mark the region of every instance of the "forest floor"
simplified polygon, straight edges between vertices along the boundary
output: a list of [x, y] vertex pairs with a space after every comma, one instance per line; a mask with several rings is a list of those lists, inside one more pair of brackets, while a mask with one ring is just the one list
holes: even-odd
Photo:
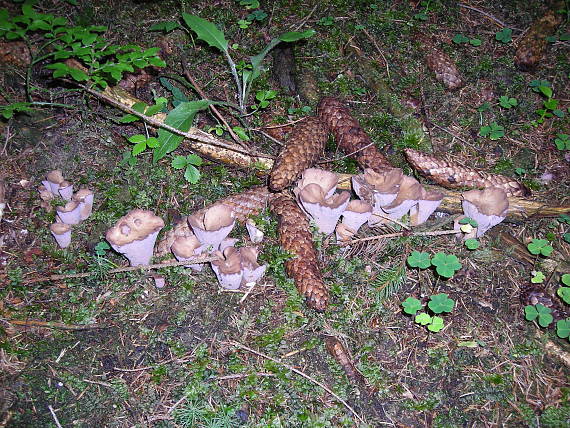
[[[133, 159], [129, 136], [153, 131], [139, 122], [120, 124], [121, 111], [53, 76], [44, 59], [29, 67], [29, 51], [16, 40], [1, 40], [1, 103], [26, 102], [26, 89], [34, 101], [64, 104], [68, 107], [48, 105], [0, 121], [0, 178], [4, 180], [6, 205], [0, 225], [0, 426], [19, 427], [353, 427], [570, 427], [570, 342], [524, 318], [529, 289], [554, 296], [570, 261], [570, 218], [564, 216], [504, 222], [480, 239], [480, 247], [471, 251], [451, 235], [395, 237], [368, 241], [345, 251], [332, 236], [314, 234], [325, 281], [332, 291], [329, 309], [322, 314], [309, 309], [282, 268], [285, 256], [276, 243], [276, 220], [267, 210], [258, 217], [266, 229], [259, 259], [269, 267], [264, 278], [250, 293], [221, 291], [210, 268], [190, 273], [183, 267], [160, 268], [167, 285], [158, 289], [148, 272], [108, 273], [109, 268], [128, 264], [122, 256], [102, 246], [106, 230], [133, 208], [149, 209], [165, 220], [167, 231], [177, 219], [221, 198], [267, 181], [255, 168], [241, 169], [204, 158], [197, 184], [186, 181], [182, 170], [171, 167], [172, 156], [192, 154], [187, 142], [155, 164], [149, 149]], [[314, 29], [316, 35], [292, 44], [298, 92], [290, 94], [277, 81], [291, 59], [283, 49], [263, 62], [267, 70], [256, 80], [247, 104], [258, 104], [241, 123], [250, 136], [249, 148], [276, 156], [281, 148], [262, 127], [288, 123], [314, 113], [320, 96], [340, 96], [383, 153], [408, 174], [414, 174], [401, 155], [405, 147], [430, 151], [458, 162], [522, 180], [533, 192], [532, 199], [550, 206], [570, 203], [570, 144], [563, 135], [570, 134], [570, 44], [567, 11], [548, 44], [545, 55], [531, 72], [518, 70], [513, 60], [528, 28], [547, 11], [544, 2], [478, 0], [462, 3], [442, 1], [261, 1], [257, 8], [254, 1], [44, 1], [34, 7], [39, 12], [67, 18], [71, 25], [105, 25], [108, 44], [158, 46], [167, 67], [153, 69], [125, 89], [151, 105], [154, 97], [202, 99], [183, 82], [182, 61], [208, 98], [236, 103], [236, 89], [224, 56], [187, 30], [149, 31], [152, 25], [167, 21], [179, 22], [183, 12], [214, 22], [224, 33], [239, 70], [273, 38], [288, 31]], [[57, 248], [48, 228], [55, 220], [54, 204], [42, 204], [37, 188], [53, 168], [62, 170], [65, 178], [96, 193], [93, 216], [74, 228], [71, 247]], [[456, 303], [440, 332], [431, 332], [403, 311], [402, 302], [411, 296], [424, 302], [437, 293], [445, 293]], [[409, 266], [407, 259], [413, 250], [456, 255], [462, 266], [450, 279]], [[457, 66], [465, 85], [449, 91], [426, 66], [426, 58], [435, 48], [445, 52]], [[332, 137], [320, 167], [344, 173], [359, 173], [355, 162], [338, 154]], [[360, 376], [350, 376], [325, 347], [327, 336], [339, 339]], [[206, 109], [198, 114], [194, 125], [230, 141], [230, 137]], [[527, 244], [533, 239], [545, 239], [554, 251], [547, 256], [529, 254]], [[424, 230], [450, 229], [452, 217], [445, 213], [432, 217]], [[397, 224], [373, 229], [364, 226], [358, 237], [399, 232]], [[44, 40], [39, 32], [29, 34], [33, 57]], [[87, 277], [40, 280], [52, 274], [92, 273]], [[234, 110], [218, 106], [233, 126], [238, 124]], [[246, 242], [246, 229], [240, 225], [230, 235]], [[9, 16], [21, 14], [19, 2], [8, 4]], [[533, 270], [544, 273], [544, 282], [532, 285]], [[541, 94], [539, 86], [553, 89]]]

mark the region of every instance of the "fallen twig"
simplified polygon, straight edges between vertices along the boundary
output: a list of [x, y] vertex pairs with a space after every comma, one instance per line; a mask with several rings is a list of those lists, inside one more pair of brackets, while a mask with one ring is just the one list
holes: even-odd
[[252, 349], [238, 342], [234, 341], [229, 341], [228, 344], [274, 362], [281, 365], [291, 371], [301, 376], [320, 387], [332, 396], [349, 410], [360, 422], [365, 423], [363, 419], [349, 404], [325, 385], [311, 377], [303, 372], [288, 364], [280, 360], [258, 351]]
[[10, 324], [15, 325], [27, 327], [40, 327], [57, 329], [68, 330], [81, 330], [104, 329], [112, 327], [108, 325], [97, 324], [75, 325], [67, 324], [59, 322], [44, 321], [34, 320], [10, 320], [6, 319], [4, 321]]
[[442, 231], [435, 231], [413, 232], [405, 231], [373, 236], [369, 237], [361, 238], [344, 242], [337, 242], [337, 245], [345, 246], [361, 242], [399, 237], [408, 236], [437, 236], [453, 234], [457, 234], [458, 232], [454, 230], [444, 230]]

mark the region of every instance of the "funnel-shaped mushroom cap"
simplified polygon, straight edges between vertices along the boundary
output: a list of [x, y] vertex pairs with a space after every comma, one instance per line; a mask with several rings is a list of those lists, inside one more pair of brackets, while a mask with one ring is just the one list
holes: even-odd
[[395, 220], [399, 219], [408, 212], [413, 205], [417, 204], [423, 189], [419, 182], [412, 177], [404, 176], [400, 185], [400, 188], [397, 196], [391, 204], [381, 208], [390, 218]]
[[401, 169], [397, 168], [392, 168], [383, 172], [378, 173], [371, 169], [366, 169], [363, 174], [353, 177], [353, 187], [359, 197], [373, 205], [373, 212], [380, 213], [382, 208], [392, 203], [395, 199], [399, 191], [401, 183], [404, 177]]
[[62, 223], [70, 224], [74, 225], [79, 223], [81, 221], [80, 212], [80, 206], [78, 202], [74, 201], [69, 201], [66, 205], [62, 207], [60, 206], [56, 208], [58, 218], [60, 219]]
[[[184, 261], [195, 258], [198, 255], [202, 253], [203, 246], [193, 234], [189, 236], [180, 236], [175, 239], [171, 247], [170, 247], [172, 252], [178, 261]], [[204, 265], [199, 263], [197, 264], [189, 264], [184, 267], [189, 267], [196, 271], [201, 271]]]
[[136, 209], [131, 211], [117, 222], [115, 226], [108, 230], [106, 234], [106, 239], [115, 251], [125, 255], [129, 259], [131, 266], [144, 265], [149, 264], [153, 254], [154, 245], [159, 232], [164, 226], [164, 222], [161, 218], [154, 215], [151, 211]]
[[70, 245], [71, 239], [71, 227], [69, 224], [61, 223], [55, 223], [50, 226], [50, 230], [57, 243], [60, 248], [65, 248]]
[[[219, 251], [223, 252], [226, 248], [231, 247], [235, 247], [235, 245], [238, 241], [238, 239], [234, 238], [227, 238], [223, 239], [219, 246]], [[207, 247], [207, 245], [204, 245], [204, 247]]]
[[241, 265], [241, 258], [238, 250], [233, 247], [227, 247], [223, 252], [217, 251], [215, 254], [219, 256], [221, 260], [211, 262], [211, 266], [221, 286], [227, 289], [238, 289], [241, 284], [243, 276], [243, 271]]
[[340, 217], [345, 210], [349, 203], [350, 198], [350, 194], [345, 191], [339, 194], [335, 194], [329, 198], [325, 198], [325, 193], [319, 185], [315, 184], [309, 184], [303, 188], [299, 194], [300, 201], [303, 207], [314, 220], [317, 226], [322, 233], [329, 234], [333, 232]]
[[59, 191], [60, 185], [64, 180], [61, 170], [53, 170], [47, 174], [46, 179], [42, 182], [47, 190], [48, 190], [54, 195], [60, 197]]
[[465, 215], [473, 219], [478, 223], [477, 232], [477, 237], [482, 236], [485, 232], [505, 219], [509, 204], [508, 198], [504, 190], [495, 187], [492, 187], [481, 190], [473, 190], [462, 193], [463, 198], [462, 205]]
[[63, 181], [59, 184], [58, 193], [64, 200], [70, 201], [72, 199], [73, 193], [73, 186], [70, 182], [66, 181]]
[[356, 231], [348, 226], [344, 223], [341, 223], [336, 226], [336, 235], [337, 241], [342, 242], [346, 242], [352, 239], [356, 233]]
[[256, 225], [255, 223], [252, 219], [248, 219], [246, 222], [246, 228], [251, 241], [254, 243], [259, 243], [263, 240], [264, 234]]
[[305, 187], [310, 184], [317, 184], [322, 188], [326, 199], [332, 196], [336, 190], [336, 187], [338, 183], [338, 174], [328, 171], [316, 168], [307, 168], [302, 174], [302, 178], [298, 182], [294, 192], [296, 195]]
[[85, 220], [91, 215], [92, 211], [93, 203], [94, 199], [94, 195], [92, 191], [88, 189], [81, 189], [73, 195], [73, 200], [79, 202], [80, 208], [80, 216], [81, 220]]
[[423, 187], [418, 202], [418, 204], [413, 206], [410, 210], [410, 223], [413, 227], [419, 225], [425, 222], [441, 203], [443, 199], [443, 193], [436, 191], [425, 190]]
[[192, 228], [195, 235], [202, 244], [206, 244], [217, 250], [221, 242], [231, 231], [235, 224], [235, 214], [231, 208], [225, 205], [218, 204], [209, 208], [188, 216], [188, 222]]
[[245, 285], [252, 285], [256, 283], [264, 274], [268, 265], [259, 265], [257, 261], [258, 251], [256, 247], [243, 247], [239, 249], [240, 254], [243, 272], [243, 276], [242, 283]]
[[[364, 201], [360, 200], [351, 200], [342, 215], [343, 217], [342, 224], [344, 224], [351, 229], [356, 233], [363, 224], [368, 221], [372, 214], [372, 206], [368, 203]], [[338, 227], [337, 229], [337, 235], [338, 233]]]

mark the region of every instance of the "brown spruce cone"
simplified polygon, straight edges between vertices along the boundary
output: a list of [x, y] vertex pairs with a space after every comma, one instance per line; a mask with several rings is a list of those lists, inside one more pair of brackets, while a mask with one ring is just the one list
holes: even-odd
[[[213, 205], [217, 205], [221, 204], [230, 207], [234, 212], [237, 221], [243, 223], [252, 215], [257, 215], [265, 208], [269, 200], [272, 195], [266, 186], [256, 186], [243, 192], [226, 197], [203, 209], [207, 209]], [[185, 215], [177, 224], [162, 237], [158, 243], [155, 253], [155, 257], [161, 257], [169, 253], [173, 242], [179, 236], [188, 236], [191, 232]]]
[[457, 188], [468, 187], [475, 188], [498, 187], [504, 190], [508, 196], [524, 197], [532, 194], [527, 187], [513, 179], [502, 175], [489, 173], [450, 162], [435, 157], [412, 149], [406, 148], [404, 150], [407, 160], [418, 173], [445, 187], [452, 188]]
[[319, 118], [315, 117], [309, 117], [295, 126], [289, 136], [287, 143], [279, 155], [275, 162], [269, 178], [269, 188], [273, 191], [280, 191], [290, 186], [304, 170], [310, 167], [322, 156], [329, 132]]
[[563, 6], [563, 2], [557, 2], [553, 9], [549, 10], [546, 14], [532, 24], [528, 31], [520, 41], [516, 52], [514, 61], [516, 66], [520, 69], [525, 71], [534, 69], [542, 59], [548, 43], [547, 38], [555, 33], [557, 28], [561, 23], [563, 18], [562, 14], [558, 13], [558, 9]]
[[325, 346], [330, 355], [338, 362], [345, 372], [348, 378], [352, 381], [365, 384], [365, 378], [358, 370], [354, 364], [348, 352], [344, 346], [336, 337], [330, 336], [326, 336], [324, 340], [325, 342]]
[[279, 195], [272, 200], [270, 204], [272, 210], [278, 217], [279, 242], [283, 249], [295, 255], [295, 257], [286, 261], [285, 266], [287, 274], [294, 279], [298, 291], [306, 297], [308, 306], [318, 311], [324, 311], [327, 307], [329, 296], [328, 290], [323, 280], [318, 263], [316, 250], [313, 245], [312, 236], [306, 216], [292, 198], [284, 195]]
[[442, 82], [447, 89], [454, 90], [460, 88], [464, 83], [460, 73], [452, 59], [447, 54], [435, 47], [431, 47], [431, 51], [426, 57], [426, 62], [429, 69], [434, 73], [437, 80]]
[[358, 121], [351, 116], [347, 107], [338, 99], [331, 97], [323, 97], [319, 103], [318, 108], [318, 112], [320, 117], [334, 135], [336, 141], [339, 148], [344, 152], [353, 156], [362, 169], [371, 168], [377, 172], [381, 172], [392, 167], [389, 161], [379, 150], [371, 139], [361, 127]]

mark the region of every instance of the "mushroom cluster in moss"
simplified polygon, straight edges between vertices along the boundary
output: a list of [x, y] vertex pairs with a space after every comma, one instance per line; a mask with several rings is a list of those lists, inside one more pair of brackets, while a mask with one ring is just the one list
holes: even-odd
[[211, 266], [221, 286], [227, 289], [237, 289], [241, 286], [247, 285], [252, 286], [263, 277], [267, 266], [261, 265], [257, 262], [258, 250], [254, 247], [243, 247], [238, 249], [232, 246], [228, 246], [222, 251], [217, 251], [215, 254], [219, 256], [219, 260], [211, 262]]
[[197, 213], [188, 216], [188, 222], [198, 240], [203, 244], [208, 246], [211, 251], [215, 251], [219, 249], [220, 243], [229, 235], [235, 224], [236, 220], [234, 211], [226, 205], [218, 204], [206, 209], [198, 211]]
[[464, 214], [477, 222], [476, 233], [476, 237], [480, 237], [491, 228], [501, 222], [505, 219], [509, 207], [509, 203], [507, 195], [503, 189], [495, 187], [490, 187], [482, 190], [473, 190], [462, 193], [462, 205]]

